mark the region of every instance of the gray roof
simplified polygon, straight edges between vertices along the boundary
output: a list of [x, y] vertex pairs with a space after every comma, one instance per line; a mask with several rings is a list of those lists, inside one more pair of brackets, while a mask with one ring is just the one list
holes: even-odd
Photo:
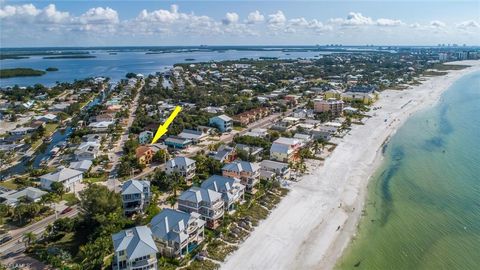
[[288, 168], [288, 164], [286, 163], [279, 162], [270, 160], [264, 160], [260, 162], [261, 167], [262, 167], [274, 169], [282, 169], [286, 167]]
[[187, 228], [190, 221], [193, 217], [197, 221], [199, 228], [205, 224], [205, 221], [201, 220], [199, 214], [194, 212], [192, 213], [187, 213], [176, 210], [170, 209], [164, 209], [151, 220], [150, 225], [153, 235], [157, 238], [162, 239], [166, 241], [173, 241], [179, 243], [183, 242], [184, 240], [188, 238], [188, 234], [185, 233], [185, 229]]
[[194, 160], [187, 157], [175, 157], [175, 158], [168, 160], [166, 165], [167, 167], [184, 166], [188, 166], [195, 163], [195, 161]]
[[204, 202], [211, 203], [221, 199], [222, 196], [221, 193], [208, 189], [197, 187], [191, 187], [191, 188], [186, 191], [185, 191], [179, 196], [178, 200], [186, 201], [196, 203]]
[[287, 145], [281, 144], [274, 144], [276, 143], [272, 144], [270, 150], [271, 152], [284, 153], [288, 153], [290, 149], [291, 148]]
[[234, 148], [226, 146], [222, 146], [213, 157], [216, 160], [223, 162], [226, 157], [234, 150]]
[[231, 199], [232, 195], [232, 194], [228, 192], [235, 186], [239, 186], [242, 189], [246, 188], [241, 184], [240, 183], [240, 179], [221, 176], [219, 175], [213, 175], [201, 183], [201, 188], [213, 190], [217, 192], [221, 192], [224, 199], [229, 200]]
[[83, 161], [71, 162], [69, 168], [76, 170], [83, 171], [88, 171], [92, 165], [94, 163], [90, 160], [81, 160]]
[[28, 187], [19, 191], [15, 190], [9, 191], [2, 194], [0, 194], [0, 198], [4, 198], [6, 204], [15, 204], [19, 201], [18, 200], [25, 197], [30, 200], [34, 201], [41, 198], [44, 195], [48, 193], [46, 192], [41, 190], [33, 187]]
[[255, 172], [259, 170], [259, 168], [258, 164], [250, 162], [242, 161], [238, 161], [240, 162], [235, 162], [227, 164], [221, 169], [224, 170], [240, 172], [244, 171], [251, 172]]
[[231, 120], [233, 119], [228, 116], [224, 114], [221, 115], [213, 117], [214, 118], [218, 118], [224, 121], [228, 122], [229, 121], [233, 121]]
[[122, 190], [121, 194], [123, 195], [134, 194], [144, 193], [143, 192], [144, 187], [150, 187], [150, 183], [149, 181], [141, 180], [143, 181], [137, 180], [131, 180], [124, 182], [122, 186]]
[[112, 238], [115, 252], [118, 252], [124, 250], [126, 251], [126, 255], [128, 260], [132, 260], [138, 258], [148, 255], [157, 253], [158, 250], [152, 237], [152, 232], [149, 227], [143, 226], [138, 226], [133, 228], [121, 231], [118, 233], [112, 235]]
[[184, 129], [178, 136], [179, 137], [192, 140], [195, 139], [199, 139], [205, 135], [202, 131], [192, 130], [188, 129]]
[[48, 180], [52, 182], [62, 182], [66, 180], [83, 174], [83, 172], [76, 170], [68, 168], [63, 168], [59, 170], [58, 171], [46, 174], [41, 176], [42, 177], [39, 178]]

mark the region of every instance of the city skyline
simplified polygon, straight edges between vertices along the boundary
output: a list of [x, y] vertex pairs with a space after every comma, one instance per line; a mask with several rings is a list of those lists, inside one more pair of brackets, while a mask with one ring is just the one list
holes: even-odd
[[316, 1], [293, 1], [287, 2], [265, 1], [258, 2], [246, 1], [235, 1], [231, 2], [211, 1], [202, 3], [187, 1], [139, 1], [131, 8], [131, 2], [97, 1], [82, 2], [78, 1], [0, 1], [0, 10], [2, 47], [78, 46], [142, 46], [197, 45], [296, 45], [335, 44], [358, 45], [374, 44], [383, 45], [422, 45], [455, 44], [480, 45], [480, 21], [478, 17], [479, 3], [470, 1], [451, 2], [447, 1], [434, 2], [430, 1], [417, 2], [401, 1], [378, 2], [374, 1], [342, 1], [338, 2]]

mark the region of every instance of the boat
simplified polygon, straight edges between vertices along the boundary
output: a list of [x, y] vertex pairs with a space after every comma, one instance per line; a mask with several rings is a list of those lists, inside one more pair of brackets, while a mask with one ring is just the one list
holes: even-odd
[[51, 143], [52, 142], [52, 138], [50, 137], [46, 138], [44, 138], [43, 141], [45, 143]]
[[50, 152], [50, 153], [52, 156], [56, 156], [60, 150], [60, 148], [56, 146], [57, 147], [52, 148]]

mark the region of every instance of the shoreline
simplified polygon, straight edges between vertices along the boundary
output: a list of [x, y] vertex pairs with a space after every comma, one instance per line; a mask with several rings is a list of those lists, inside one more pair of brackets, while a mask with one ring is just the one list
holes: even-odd
[[469, 73], [480, 70], [480, 61], [459, 61], [452, 64], [466, 64], [472, 66], [466, 69], [449, 71], [447, 75], [426, 78], [421, 85], [410, 87], [405, 90], [388, 90], [381, 92], [379, 100], [374, 105], [382, 109], [370, 112], [371, 117], [365, 121], [365, 125], [355, 125], [344, 138], [334, 140], [338, 146], [322, 167], [318, 167], [303, 177], [301, 181], [293, 185], [289, 193], [269, 216], [254, 231], [238, 250], [228, 257], [222, 265], [222, 269], [235, 269], [239, 265], [245, 265], [244, 269], [332, 269], [355, 235], [364, 210], [369, 180], [383, 162], [382, 148], [411, 115], [437, 104], [443, 93], [459, 78]]

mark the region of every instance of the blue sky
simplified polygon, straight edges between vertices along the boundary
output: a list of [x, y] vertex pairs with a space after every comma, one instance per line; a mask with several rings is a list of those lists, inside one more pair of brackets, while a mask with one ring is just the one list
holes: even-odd
[[435, 45], [439, 43], [453, 43], [475, 45], [480, 45], [480, 1], [300, 1], [86, 1], [16, 1], [0, 0], [0, 33], [2, 47], [61, 46], [168, 45], [247, 45], [251, 44], [272, 45], [320, 44], [335, 43], [358, 45], [369, 44], [398, 45]]

